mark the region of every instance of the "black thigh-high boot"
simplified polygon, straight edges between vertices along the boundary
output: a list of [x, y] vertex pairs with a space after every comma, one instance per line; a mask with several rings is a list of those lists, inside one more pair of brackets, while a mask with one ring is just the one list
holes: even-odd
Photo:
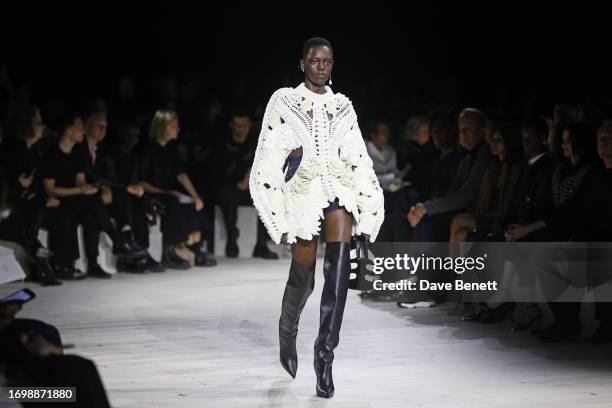
[[310, 271], [304, 268], [294, 260], [292, 260], [286, 285], [282, 301], [281, 315], [279, 321], [279, 330], [280, 362], [284, 369], [294, 378], [297, 371], [297, 362], [296, 339], [300, 315], [306, 303], [314, 288], [314, 266]]
[[332, 366], [334, 355], [333, 351], [339, 343], [339, 336], [348, 289], [350, 270], [350, 242], [327, 242], [325, 254], [324, 269], [323, 269], [325, 281], [321, 297], [320, 312], [320, 324], [319, 333], [314, 346], [314, 366], [317, 378], [316, 392], [318, 396], [328, 398], [332, 397], [334, 393], [334, 388], [332, 376]]

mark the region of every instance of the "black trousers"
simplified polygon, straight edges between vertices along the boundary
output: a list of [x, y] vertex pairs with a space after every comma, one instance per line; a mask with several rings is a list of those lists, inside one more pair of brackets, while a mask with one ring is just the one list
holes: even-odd
[[43, 215], [46, 203], [45, 197], [41, 195], [37, 195], [29, 200], [25, 199], [18, 200], [12, 209], [9, 217], [0, 224], [0, 239], [6, 241], [22, 243], [25, 241], [32, 242], [36, 240], [43, 221]]
[[[249, 190], [241, 191], [235, 185], [231, 185], [226, 185], [219, 190], [218, 197], [217, 199], [222, 212], [228, 236], [235, 236], [236, 230], [238, 206], [243, 205], [253, 205]], [[264, 225], [260, 218], [258, 216], [257, 233], [257, 245], [265, 244], [269, 237]]]
[[189, 234], [199, 231], [201, 227], [200, 218], [201, 214], [196, 211], [194, 204], [181, 204], [177, 197], [167, 194], [152, 194], [151, 197], [160, 202], [164, 207], [165, 214], [161, 218], [161, 228], [164, 245], [176, 245], [187, 241]]
[[122, 231], [125, 226], [130, 226], [133, 232], [137, 242], [142, 248], [149, 248], [149, 235], [146, 214], [147, 210], [146, 197], [137, 197], [128, 193], [124, 188], [113, 188], [112, 193], [113, 199], [111, 204], [107, 207], [110, 215], [119, 231]]
[[96, 262], [99, 252], [99, 235], [101, 231], [107, 232], [115, 244], [122, 238], [111, 222], [110, 217], [99, 195], [85, 196], [78, 196], [60, 198], [61, 205], [56, 208], [48, 208], [46, 212], [45, 217], [49, 230], [48, 245], [53, 254], [51, 261], [54, 265], [63, 267], [72, 266], [79, 255], [77, 228], [79, 224], [83, 225], [85, 254], [89, 262]]

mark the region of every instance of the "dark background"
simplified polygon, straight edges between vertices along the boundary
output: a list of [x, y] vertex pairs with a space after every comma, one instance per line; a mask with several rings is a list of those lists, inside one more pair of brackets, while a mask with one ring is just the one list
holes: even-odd
[[398, 2], [287, 2], [280, 3], [246, 2], [189, 3], [166, 2], [161, 3], [125, 2], [112, 4], [107, 2], [67, 4], [52, 2], [3, 6], [0, 63], [6, 66], [15, 85], [28, 84], [35, 102], [53, 95], [78, 98], [101, 96], [112, 102], [118, 95], [118, 81], [128, 76], [135, 85], [135, 98], [143, 108], [152, 109], [169, 97], [163, 89], [169, 78], [177, 80], [179, 97], [202, 99], [214, 94], [222, 96], [228, 104], [248, 103], [254, 107], [265, 103], [271, 92], [281, 86], [294, 86], [302, 80], [297, 66], [303, 41], [316, 34], [328, 38], [335, 47], [334, 90], [346, 93], [354, 102], [359, 114], [404, 117], [444, 103], [460, 108], [469, 104], [514, 116], [550, 112], [554, 103], [578, 103], [588, 107], [609, 107], [612, 71], [608, 56], [612, 51], [612, 7], [604, 2], [577, 2], [563, 5], [534, 2], [498, 1], [488, 3]]

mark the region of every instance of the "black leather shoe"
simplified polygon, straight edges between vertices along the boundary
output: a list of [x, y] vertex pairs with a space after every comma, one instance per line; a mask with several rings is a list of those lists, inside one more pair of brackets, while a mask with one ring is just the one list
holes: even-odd
[[278, 259], [278, 254], [272, 251], [265, 244], [261, 244], [255, 246], [252, 256], [256, 258], [268, 259], [269, 260], [274, 260]]
[[283, 368], [295, 379], [298, 365], [296, 345], [296, 340], [300, 316], [305, 305], [314, 288], [314, 264], [311, 270], [306, 270], [296, 262], [292, 260], [286, 285], [282, 300], [281, 315], [279, 321], [279, 332], [280, 362]]
[[145, 263], [144, 268], [146, 272], [151, 272], [155, 273], [164, 272], [166, 268], [165, 267], [162, 263], [158, 262], [147, 252], [147, 257]]
[[176, 254], [174, 245], [167, 245], [164, 246], [161, 263], [165, 268], [172, 269], [185, 270], [190, 268], [191, 264], [187, 261], [181, 258]]
[[314, 367], [317, 378], [316, 392], [319, 397], [329, 398], [334, 395], [334, 387], [332, 375], [332, 367], [334, 356], [334, 350], [339, 342], [339, 336], [348, 289], [350, 270], [350, 242], [327, 242], [323, 272], [325, 280], [322, 292], [320, 308], [320, 324], [319, 333], [314, 346]]
[[225, 254], [226, 252], [226, 257], [231, 258], [237, 258], [239, 254], [239, 248], [237, 244], [237, 241], [233, 240], [228, 240], [226, 245]]
[[43, 286], [58, 286], [63, 284], [56, 276], [53, 268], [47, 259], [43, 259], [37, 258], [33, 266], [35, 278], [32, 280], [39, 282]]
[[238, 257], [239, 253], [239, 248], [237, 242], [239, 235], [239, 228], [234, 228], [229, 230], [228, 229], [228, 234], [226, 246], [225, 251], [226, 257], [230, 258], [234, 258]]
[[97, 263], [92, 263], [88, 266], [87, 273], [88, 277], [92, 277], [104, 279], [108, 279], [113, 278], [111, 274], [103, 270], [100, 265], [96, 262]]
[[206, 253], [200, 251], [199, 253], [196, 253], [195, 265], [197, 266], [208, 267], [216, 266], [217, 262], [213, 257]]

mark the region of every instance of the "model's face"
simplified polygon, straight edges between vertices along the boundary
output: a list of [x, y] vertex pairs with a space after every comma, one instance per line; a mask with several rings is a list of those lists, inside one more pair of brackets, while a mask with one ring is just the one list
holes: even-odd
[[234, 116], [230, 122], [230, 127], [233, 139], [238, 143], [243, 143], [247, 138], [250, 132], [252, 125], [251, 119], [247, 116]]
[[88, 137], [96, 142], [102, 141], [105, 137], [107, 130], [107, 119], [105, 114], [99, 114], [95, 115], [88, 120], [86, 132]]
[[176, 140], [180, 131], [180, 128], [179, 124], [178, 119], [174, 119], [169, 122], [169, 123], [166, 129], [165, 136], [165, 140], [169, 141], [174, 140]]
[[599, 130], [597, 137], [597, 147], [598, 153], [600, 158], [606, 161], [612, 160], [612, 132], [604, 130]]
[[459, 134], [460, 144], [466, 149], [470, 150], [477, 146], [483, 139], [485, 130], [483, 126], [479, 126], [478, 122], [474, 119], [468, 116], [459, 118]]
[[324, 86], [329, 79], [331, 75], [334, 63], [332, 51], [326, 46], [311, 47], [305, 58], [299, 62], [304, 70], [306, 80], [318, 86]]

